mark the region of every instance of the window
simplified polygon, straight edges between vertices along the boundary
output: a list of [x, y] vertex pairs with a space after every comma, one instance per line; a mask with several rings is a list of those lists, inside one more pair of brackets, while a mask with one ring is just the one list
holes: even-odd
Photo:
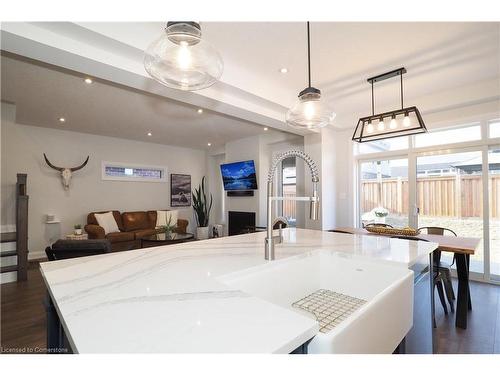
[[105, 180], [130, 181], [151, 182], [167, 182], [167, 168], [160, 166], [149, 166], [126, 163], [108, 162], [102, 162], [102, 179]]
[[361, 223], [364, 225], [374, 223], [379, 223], [388, 224], [397, 227], [404, 227], [408, 225], [408, 159], [377, 160], [362, 162], [360, 166], [360, 200], [359, 204]]
[[[282, 161], [282, 195], [285, 197], [289, 197], [291, 198], [296, 196], [296, 160], [295, 156], [290, 158], [287, 158]], [[286, 217], [290, 226], [295, 227], [296, 225], [296, 201], [291, 200], [282, 201], [282, 216]]]
[[388, 151], [401, 150], [408, 149], [408, 136], [402, 137], [392, 138], [363, 143], [358, 144], [358, 152], [361, 154], [366, 154], [371, 153]]
[[[380, 222], [397, 227], [411, 226], [416, 228], [426, 226], [438, 226], [452, 229], [458, 236], [480, 238], [481, 242], [474, 255], [470, 257], [470, 266], [471, 276], [475, 279], [499, 282], [500, 278], [500, 151], [497, 144], [500, 139], [500, 117], [487, 121], [475, 122], [464, 125], [438, 129], [425, 134], [412, 135], [402, 143], [408, 145], [406, 149], [390, 140], [371, 142], [355, 148], [359, 174], [357, 194], [358, 216], [358, 225]], [[453, 254], [443, 252], [442, 257], [447, 262], [452, 263]], [[485, 230], [489, 230], [489, 236], [482, 237]], [[482, 211], [488, 203], [488, 214]]]
[[489, 137], [492, 138], [496, 138], [500, 137], [500, 118], [499, 120], [495, 120], [489, 123]]
[[427, 133], [419, 134], [415, 136], [415, 147], [424, 147], [447, 144], [452, 143], [456, 143], [480, 140], [481, 138], [481, 127], [479, 124], [471, 126], [457, 128], [444, 130], [431, 131]]

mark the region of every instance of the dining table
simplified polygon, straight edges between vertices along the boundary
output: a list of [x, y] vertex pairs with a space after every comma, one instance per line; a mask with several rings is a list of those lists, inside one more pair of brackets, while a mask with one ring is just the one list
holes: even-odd
[[[463, 329], [467, 329], [467, 315], [469, 310], [472, 310], [472, 307], [469, 284], [469, 276], [470, 256], [475, 254], [476, 250], [480, 244], [481, 240], [480, 238], [440, 235], [419, 233], [411, 238], [437, 243], [438, 245], [437, 251], [449, 252], [454, 253], [455, 258], [458, 283], [457, 300], [456, 315], [455, 326]], [[341, 232], [360, 235], [364, 235], [385, 236], [394, 237], [394, 234], [384, 233], [376, 233], [370, 232], [364, 228], [340, 227], [333, 230], [335, 232]], [[398, 238], [405, 237], [397, 235]]]

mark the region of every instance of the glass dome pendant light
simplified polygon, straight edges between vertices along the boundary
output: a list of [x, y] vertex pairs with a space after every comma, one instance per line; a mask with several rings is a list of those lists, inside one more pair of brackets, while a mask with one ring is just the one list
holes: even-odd
[[290, 109], [286, 112], [286, 123], [292, 127], [306, 129], [315, 129], [324, 127], [331, 123], [336, 115], [333, 111], [325, 102], [321, 100], [321, 91], [318, 89], [311, 86], [311, 69], [310, 46], [310, 29], [309, 22], [307, 22], [307, 40], [308, 62], [308, 87], [301, 91], [298, 96], [299, 98], [298, 102]]
[[179, 22], [168, 22], [163, 34], [151, 44], [145, 52], [144, 61], [144, 68], [152, 78], [168, 87], [188, 91], [193, 91], [203, 89], [211, 86], [219, 80], [223, 71], [223, 61], [219, 53], [206, 41], [202, 37], [200, 24], [196, 22], [181, 21]]

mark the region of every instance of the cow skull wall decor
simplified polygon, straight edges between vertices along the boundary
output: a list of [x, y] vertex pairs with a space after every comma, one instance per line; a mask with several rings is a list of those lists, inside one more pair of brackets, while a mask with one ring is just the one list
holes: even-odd
[[43, 153], [45, 160], [49, 167], [58, 171], [61, 173], [62, 184], [65, 190], [68, 190], [70, 185], [70, 181], [72, 176], [72, 173], [85, 167], [89, 160], [89, 156], [87, 156], [86, 160], [79, 166], [70, 168], [66, 168], [54, 166], [48, 159], [45, 153], [44, 154]]

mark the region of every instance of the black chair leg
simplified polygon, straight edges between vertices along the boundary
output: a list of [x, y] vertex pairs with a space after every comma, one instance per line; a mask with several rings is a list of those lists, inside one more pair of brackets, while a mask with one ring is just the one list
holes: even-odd
[[443, 284], [441, 279], [437, 279], [436, 281], [436, 285], [438, 293], [445, 315], [448, 315], [448, 312], [446, 303], [445, 299], [444, 294]]
[[444, 285], [447, 299], [450, 306], [450, 309], [453, 314], [455, 312], [453, 298], [453, 288], [450, 274], [446, 273], [448, 274], [445, 274], [445, 278], [443, 280]]

